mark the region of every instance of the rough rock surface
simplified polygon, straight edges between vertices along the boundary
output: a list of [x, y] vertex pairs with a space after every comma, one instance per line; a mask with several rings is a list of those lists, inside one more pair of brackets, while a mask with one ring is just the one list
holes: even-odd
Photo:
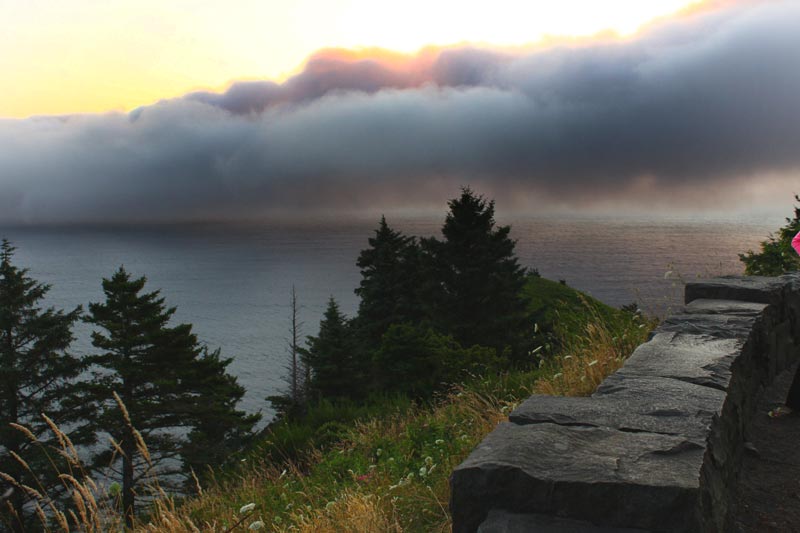
[[541, 533], [640, 533], [646, 531], [641, 529], [606, 527], [594, 525], [588, 522], [542, 515], [530, 515], [511, 513], [500, 510], [494, 510], [489, 513], [487, 520], [478, 528], [478, 533], [517, 533], [523, 531]]
[[725, 276], [717, 278], [687, 283], [685, 287], [685, 299], [686, 303], [699, 299], [711, 299], [741, 301], [757, 303], [780, 305], [787, 282], [786, 277], [774, 277], [752, 276], [748, 277], [736, 276]]
[[453, 473], [451, 505], [454, 532], [519, 533], [530, 531], [616, 531], [627, 528], [661, 531], [724, 531], [731, 515], [732, 490], [741, 467], [759, 397], [779, 373], [798, 359], [800, 347], [800, 274], [774, 278], [727, 277], [687, 284], [685, 310], [665, 321], [616, 373], [608, 377], [590, 398], [568, 398], [533, 395], [510, 414], [509, 423], [501, 423]]
[[653, 529], [662, 526], [672, 530], [687, 530], [698, 519], [686, 512], [697, 502], [698, 474], [703, 461], [704, 447], [688, 439], [669, 435], [624, 432], [608, 428], [546, 424], [520, 425], [502, 422], [458, 468], [459, 475], [453, 479], [453, 492], [465, 499], [455, 500], [454, 523], [467, 525], [472, 532], [485, 518], [484, 514], [475, 512], [482, 501], [503, 501], [504, 508], [517, 512], [554, 514], [607, 525]]
[[670, 378], [700, 385], [726, 390], [731, 377], [731, 364], [741, 351], [743, 342], [739, 339], [723, 339], [713, 336], [669, 331], [662, 334], [659, 330], [649, 342], [640, 345], [617, 373], [624, 376], [645, 376]]
[[800, 530], [800, 458], [797, 453], [797, 444], [800, 440], [800, 413], [778, 418], [769, 418], [769, 411], [782, 405], [794, 376], [795, 367], [780, 374], [773, 385], [768, 389], [759, 403], [753, 422], [751, 441], [755, 452], [746, 454], [740, 468], [740, 475], [734, 488], [731, 522], [726, 528], [727, 533], [794, 532]]
[[696, 299], [688, 302], [684, 308], [684, 312], [711, 315], [722, 315], [743, 316], [756, 317], [764, 311], [768, 304], [743, 301], [738, 301], [714, 299], [704, 299]]
[[563, 397], [536, 395], [529, 398], [510, 414], [509, 420], [516, 424], [550, 423], [564, 425], [607, 427], [629, 432], [647, 432], [686, 437], [701, 444], [705, 439], [714, 417], [721, 414], [726, 393], [717, 389], [670, 378], [626, 375], [617, 373], [606, 380], [592, 397]]

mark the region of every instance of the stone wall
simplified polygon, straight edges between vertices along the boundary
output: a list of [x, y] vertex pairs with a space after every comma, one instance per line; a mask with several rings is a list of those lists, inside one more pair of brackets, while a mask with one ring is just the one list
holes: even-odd
[[592, 396], [578, 398], [535, 395], [526, 400], [474, 450], [451, 475], [453, 531], [486, 533], [544, 531], [724, 531], [731, 494], [758, 398], [779, 372], [793, 364], [800, 354], [800, 274], [776, 278], [725, 277], [686, 284], [684, 309], [663, 322], [618, 371], [607, 378]]

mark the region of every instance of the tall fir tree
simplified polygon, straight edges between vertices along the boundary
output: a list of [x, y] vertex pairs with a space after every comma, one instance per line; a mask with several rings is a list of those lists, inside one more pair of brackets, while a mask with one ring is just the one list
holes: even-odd
[[[777, 235], [770, 235], [768, 239], [760, 244], [760, 252], [749, 251], [745, 254], [739, 254], [739, 260], [745, 264], [745, 274], [750, 275], [775, 276], [800, 270], [800, 258], [791, 245], [792, 240], [800, 231], [800, 206], [794, 206], [794, 218], [786, 218], [786, 225], [779, 229]], [[800, 202], [800, 195], [795, 195], [795, 200]]]
[[[244, 392], [233, 377], [224, 372], [231, 359], [221, 359], [218, 351], [209, 353], [198, 341], [189, 324], [167, 326], [176, 308], [167, 308], [159, 291], [142, 293], [147, 278], [133, 279], [121, 266], [110, 279], [102, 279], [105, 302], [89, 304], [88, 322], [101, 329], [92, 332], [92, 344], [103, 352], [88, 358], [97, 368], [91, 390], [100, 407], [94, 422], [96, 430], [108, 432], [119, 445], [118, 463], [110, 463], [112, 456], [101, 455], [97, 460], [98, 464], [113, 464], [112, 470], [122, 478], [122, 510], [129, 526], [135, 515], [135, 487], [153, 471], [168, 477], [185, 471], [188, 466], [199, 468], [207, 461], [217, 461], [226, 455], [249, 434], [258, 417], [236, 410], [236, 404]], [[127, 410], [127, 420], [117, 402], [112, 398], [116, 392]], [[144, 456], [137, 430], [149, 449], [149, 456]]]
[[419, 270], [419, 248], [415, 239], [390, 228], [386, 221], [382, 216], [374, 237], [368, 239], [370, 247], [360, 252], [357, 262], [362, 277], [360, 285], [355, 291], [360, 298], [356, 327], [360, 337], [368, 350], [376, 348], [380, 343], [382, 336], [392, 324], [417, 323], [423, 319], [424, 313], [418, 302], [417, 293], [420, 287]]
[[526, 272], [514, 254], [515, 242], [509, 237], [510, 226], [496, 226], [494, 216], [494, 201], [488, 201], [468, 188], [463, 188], [461, 196], [448, 202], [449, 211], [442, 229], [443, 241], [433, 238], [423, 239], [422, 243], [432, 282], [425, 292], [431, 317], [444, 333], [451, 335], [464, 347], [479, 345], [495, 348], [498, 354], [510, 349], [512, 356], [521, 357], [525, 354], [526, 324], [526, 304], [522, 296], [522, 289], [525, 283]]
[[356, 398], [363, 396], [366, 389], [365, 377], [368, 370], [357, 349], [352, 326], [346, 316], [342, 314], [336, 301], [331, 296], [323, 318], [320, 323], [320, 331], [316, 337], [308, 336], [307, 347], [303, 349], [303, 357], [310, 370], [309, 392], [312, 397], [323, 398], [341, 398], [345, 397]]
[[[63, 488], [51, 461], [61, 461], [57, 453], [47, 453], [48, 449], [57, 447], [58, 441], [41, 414], [46, 415], [57, 424], [69, 430], [76, 445], [93, 442], [93, 435], [83, 423], [89, 417], [88, 407], [76, 382], [86, 365], [67, 351], [73, 339], [72, 327], [80, 315], [80, 307], [68, 312], [40, 306], [50, 287], [29, 277], [28, 270], [16, 267], [12, 262], [15, 249], [5, 238], [0, 246], [0, 470], [10, 476], [12, 487], [3, 487], [2, 492], [9, 490], [0, 512], [0, 521], [11, 531], [33, 531], [31, 496], [21, 485], [30, 486], [51, 495], [59, 495]], [[25, 425], [36, 439], [36, 443], [11, 424]], [[24, 458], [29, 468], [25, 468], [14, 456]]]

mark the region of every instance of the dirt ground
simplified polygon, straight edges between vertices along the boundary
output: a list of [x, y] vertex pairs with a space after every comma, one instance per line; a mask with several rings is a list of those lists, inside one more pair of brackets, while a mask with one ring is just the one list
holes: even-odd
[[768, 414], [770, 410], [782, 405], [794, 374], [793, 369], [780, 375], [761, 401], [753, 425], [751, 440], [757, 452], [747, 454], [743, 463], [734, 501], [736, 506], [733, 512], [732, 533], [792, 532], [800, 532], [800, 413], [796, 412], [779, 418], [770, 418]]

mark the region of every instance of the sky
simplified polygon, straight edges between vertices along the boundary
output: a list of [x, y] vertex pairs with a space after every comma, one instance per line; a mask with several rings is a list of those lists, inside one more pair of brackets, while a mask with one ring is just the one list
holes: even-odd
[[319, 49], [377, 47], [410, 54], [426, 46], [486, 42], [498, 47], [526, 45], [546, 39], [547, 35], [580, 36], [608, 30], [627, 36], [652, 19], [691, 5], [689, 0], [614, 0], [610, 1], [552, 0], [494, 0], [490, 9], [485, 1], [463, 0], [406, 0], [402, 2], [373, 0], [118, 0], [0, 0], [3, 30], [0, 34], [0, 49], [14, 52], [0, 55], [0, 70], [12, 74], [13, 83], [6, 84], [0, 106], [0, 116], [13, 117], [84, 112], [129, 111], [136, 107], [199, 89], [223, 90], [230, 82], [246, 79], [268, 79], [279, 82], [298, 72], [307, 58]]
[[4, 79], [0, 117], [0, 223], [143, 222], [253, 218], [272, 212], [425, 208], [457, 194], [459, 185], [470, 185], [514, 210], [639, 211], [790, 210], [793, 192], [800, 192], [800, 7], [799, 1], [608, 1], [384, 2], [355, 0], [274, 2], [160, 1], [85, 0], [68, 2], [0, 0], [0, 49], [15, 51], [0, 56]]

